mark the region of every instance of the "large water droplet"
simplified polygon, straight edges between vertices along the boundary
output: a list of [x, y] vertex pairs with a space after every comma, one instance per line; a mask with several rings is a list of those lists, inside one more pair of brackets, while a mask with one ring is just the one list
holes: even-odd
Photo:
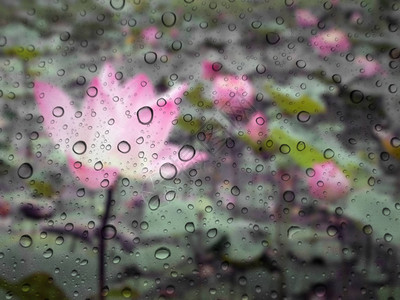
[[151, 123], [153, 119], [153, 110], [152, 108], [148, 106], [144, 106], [138, 110], [137, 115], [139, 122], [144, 125], [147, 125]]
[[162, 247], [158, 248], [155, 252], [155, 258], [161, 260], [168, 259], [166, 258], [170, 257], [171, 253], [169, 249], [165, 247]]
[[125, 4], [125, 0], [110, 0], [110, 5], [113, 9], [118, 10], [122, 10], [124, 8]]
[[28, 163], [24, 163], [20, 165], [17, 172], [19, 177], [23, 179], [27, 179], [31, 177], [33, 173], [33, 170], [32, 166]]
[[23, 248], [27, 248], [31, 246], [32, 244], [32, 238], [28, 235], [22, 235], [20, 238], [19, 243]]
[[157, 58], [157, 54], [155, 52], [151, 51], [150, 51], [146, 53], [145, 52], [144, 58], [145, 62], [149, 64], [154, 64], [156, 62]]
[[189, 222], [185, 224], [185, 230], [190, 233], [196, 232], [195, 231], [195, 226], [193, 222]]
[[43, 257], [47, 259], [51, 258], [53, 255], [53, 250], [50, 248], [49, 248], [43, 252]]
[[177, 169], [175, 165], [171, 163], [164, 163], [160, 168], [160, 176], [165, 180], [170, 180], [174, 178], [177, 174]]
[[175, 25], [176, 21], [176, 15], [172, 12], [165, 12], [162, 16], [161, 18], [163, 25], [167, 27], [171, 27]]
[[83, 141], [80, 141], [76, 142], [73, 146], [73, 150], [76, 154], [81, 155], [85, 153], [87, 149], [87, 146], [85, 142]]
[[196, 152], [193, 146], [189, 145], [185, 145], [179, 150], [178, 155], [179, 159], [183, 161], [188, 161], [192, 159], [195, 155]]
[[117, 146], [117, 148], [120, 152], [125, 154], [128, 153], [131, 149], [131, 148], [130, 144], [126, 141], [121, 141]]
[[212, 238], [216, 237], [218, 232], [216, 228], [213, 228], [207, 231], [207, 236], [208, 238]]
[[149, 201], [148, 205], [151, 211], [152, 210], [157, 210], [160, 206], [160, 199], [158, 195], [154, 195]]
[[58, 106], [54, 108], [52, 112], [55, 117], [62, 117], [64, 114], [64, 109], [62, 107]]

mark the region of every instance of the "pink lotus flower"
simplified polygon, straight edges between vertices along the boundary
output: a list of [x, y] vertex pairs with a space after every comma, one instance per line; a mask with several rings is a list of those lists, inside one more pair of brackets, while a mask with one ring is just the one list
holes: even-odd
[[312, 196], [318, 199], [330, 201], [333, 201], [344, 196], [348, 193], [350, 184], [349, 181], [340, 169], [336, 165], [334, 162], [329, 161], [329, 162], [320, 163], [313, 166], [314, 174], [310, 174], [308, 180], [309, 191]]
[[151, 26], [144, 29], [143, 29], [141, 34], [144, 41], [148, 44], [152, 46], [156, 45], [158, 43], [158, 39], [156, 38], [156, 34], [157, 34], [159, 30], [158, 29], [156, 26]]
[[336, 29], [333, 29], [326, 31], [315, 36], [310, 39], [311, 45], [321, 56], [325, 56], [329, 55], [334, 52], [339, 52], [348, 51], [351, 46], [350, 42], [345, 33], [340, 30]]
[[207, 60], [202, 62], [202, 77], [205, 79], [211, 79], [216, 78], [214, 77], [218, 74], [217, 71], [219, 70], [214, 70], [215, 67], [213, 67], [213, 64], [215, 64]]
[[235, 114], [240, 112], [251, 106], [254, 100], [254, 89], [247, 77], [241, 77], [230, 75], [217, 75], [214, 80], [213, 85], [213, 94], [214, 102], [218, 108], [229, 114]]
[[120, 85], [118, 81], [119, 76], [110, 64], [106, 64], [99, 77], [93, 79], [80, 109], [76, 108], [73, 101], [65, 92], [54, 86], [45, 82], [35, 81], [34, 92], [38, 107], [44, 118], [44, 128], [47, 132], [56, 146], [66, 154], [69, 168], [76, 177], [86, 186], [93, 189], [110, 186], [115, 182], [119, 174], [137, 179], [159, 178], [159, 176], [169, 179], [173, 178], [179, 171], [190, 166], [199, 161], [206, 159], [206, 155], [202, 153], [195, 153], [194, 148], [186, 147], [182, 158], [181, 147], [173, 145], [167, 143], [168, 136], [173, 127], [172, 121], [178, 117], [178, 109], [174, 102], [175, 99], [181, 97], [187, 85], [178, 86], [164, 95], [155, 95], [152, 83], [146, 75], [139, 74]]
[[249, 121], [246, 126], [247, 132], [253, 141], [255, 142], [259, 141], [263, 141], [266, 137], [268, 132], [268, 128], [267, 117], [261, 112], [255, 112], [251, 117]]
[[304, 28], [307, 27], [309, 27], [317, 25], [319, 20], [318, 19], [311, 11], [304, 9], [297, 9], [295, 12], [296, 21], [298, 25]]
[[369, 78], [367, 77], [372, 77], [376, 74], [382, 71], [381, 67], [379, 63], [375, 61], [371, 61], [367, 59], [368, 58], [362, 56], [358, 56], [355, 60], [356, 64], [357, 64], [361, 67], [360, 74], [359, 76], [362, 77]]

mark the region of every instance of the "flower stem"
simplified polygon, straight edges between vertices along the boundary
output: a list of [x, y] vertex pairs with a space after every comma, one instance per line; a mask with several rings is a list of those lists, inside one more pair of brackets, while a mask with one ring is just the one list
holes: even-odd
[[99, 242], [99, 298], [100, 300], [104, 300], [106, 298], [103, 294], [103, 290], [105, 286], [105, 259], [106, 241], [103, 236], [103, 231], [107, 223], [110, 213], [111, 209], [112, 197], [113, 190], [111, 188], [107, 190], [107, 197], [105, 205], [104, 214], [101, 221], [101, 226], [98, 234]]

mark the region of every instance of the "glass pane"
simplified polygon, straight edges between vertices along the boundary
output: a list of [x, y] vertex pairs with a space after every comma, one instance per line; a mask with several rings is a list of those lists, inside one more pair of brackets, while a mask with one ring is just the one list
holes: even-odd
[[205, 1], [195, 0], [152, 1], [140, 0], [2, 0], [0, 14], [0, 298], [9, 299], [400, 299], [398, 250], [400, 245], [399, 222], [400, 115], [398, 94], [400, 53], [399, 35], [400, 5], [397, 1], [323, 0], [248, 1], [240, 0]]

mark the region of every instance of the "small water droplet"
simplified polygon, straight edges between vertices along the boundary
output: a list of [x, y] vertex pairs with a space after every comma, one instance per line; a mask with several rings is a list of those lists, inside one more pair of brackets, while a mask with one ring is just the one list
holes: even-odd
[[145, 52], [144, 58], [145, 62], [149, 64], [154, 64], [156, 62], [157, 58], [157, 54], [155, 52], [151, 51], [150, 51], [146, 53]]
[[161, 18], [163, 25], [167, 27], [171, 27], [175, 25], [176, 21], [176, 15], [172, 12], [164, 12]]
[[49, 248], [43, 252], [43, 257], [47, 259], [51, 258], [53, 255], [53, 250], [50, 248]]
[[54, 108], [52, 112], [55, 117], [62, 117], [64, 115], [64, 111], [63, 107], [58, 106]]

